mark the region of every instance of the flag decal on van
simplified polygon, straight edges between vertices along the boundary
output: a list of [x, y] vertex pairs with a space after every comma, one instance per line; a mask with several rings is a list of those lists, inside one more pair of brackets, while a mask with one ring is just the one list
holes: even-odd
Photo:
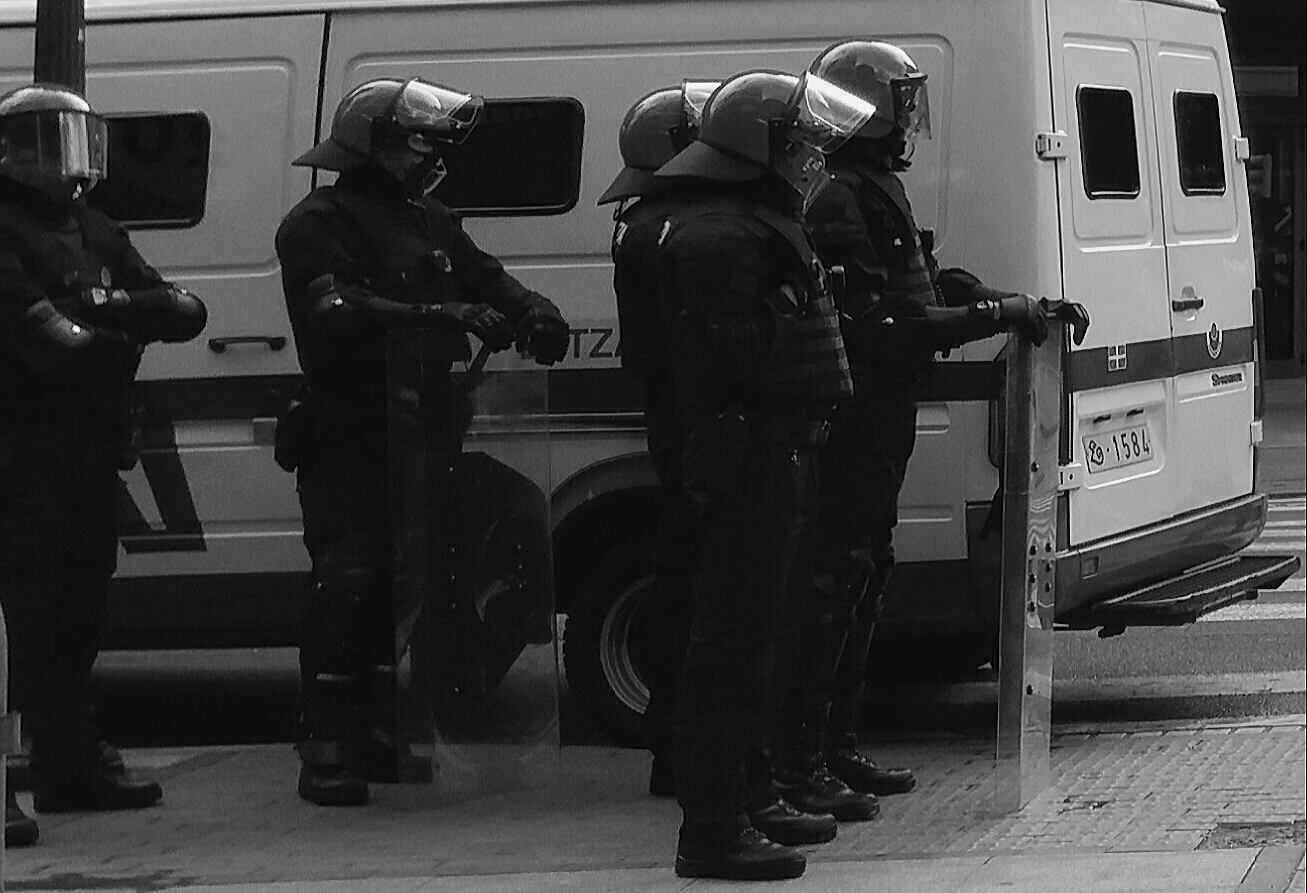
[[1217, 359], [1221, 352], [1223, 345], [1223, 334], [1217, 324], [1213, 323], [1207, 334], [1207, 352], [1212, 359]]
[[1107, 368], [1108, 372], [1124, 371], [1127, 367], [1127, 344], [1109, 346], [1107, 352]]

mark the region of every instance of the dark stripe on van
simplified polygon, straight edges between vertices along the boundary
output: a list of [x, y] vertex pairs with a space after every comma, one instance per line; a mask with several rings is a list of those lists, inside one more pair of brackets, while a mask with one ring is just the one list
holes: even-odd
[[296, 374], [269, 376], [244, 376], [140, 381], [135, 387], [145, 410], [145, 427], [178, 421], [246, 419], [275, 417], [298, 388], [301, 376]]
[[[143, 381], [136, 386], [145, 406], [145, 427], [177, 421], [249, 419], [275, 417], [299, 386], [299, 374], [267, 376], [244, 376]], [[1107, 347], [1072, 352], [1067, 373], [1071, 390], [1078, 391], [1163, 378], [1204, 369], [1245, 363], [1252, 360], [1252, 328], [1224, 331], [1222, 347], [1216, 359], [1209, 355], [1206, 334], [1126, 344], [1126, 369], [1109, 372]], [[639, 413], [642, 408], [641, 385], [618, 368], [548, 369], [550, 413], [568, 415]], [[920, 401], [986, 401], [993, 394], [994, 365], [991, 361], [936, 362], [924, 380]], [[538, 372], [498, 373], [532, 375]]]
[[[145, 409], [144, 427], [148, 429], [178, 421], [255, 419], [275, 417], [299, 387], [300, 375], [244, 376], [140, 381], [136, 387]], [[609, 415], [641, 412], [643, 407], [642, 390], [638, 382], [618, 368], [548, 369], [550, 413], [560, 415]], [[993, 363], [985, 361], [936, 363], [923, 385], [920, 399], [929, 401], [990, 399]], [[536, 372], [493, 374], [532, 375]]]
[[1209, 334], [1202, 333], [1167, 339], [1125, 344], [1125, 369], [1109, 370], [1109, 357], [1117, 348], [1102, 347], [1071, 353], [1068, 369], [1068, 381], [1072, 392], [1166, 378], [1208, 369], [1248, 363], [1253, 360], [1253, 330], [1249, 327], [1222, 331], [1219, 351], [1214, 358], [1209, 350]]

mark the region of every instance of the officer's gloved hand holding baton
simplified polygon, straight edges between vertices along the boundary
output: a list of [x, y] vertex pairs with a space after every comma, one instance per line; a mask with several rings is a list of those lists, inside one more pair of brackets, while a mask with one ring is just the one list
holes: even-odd
[[493, 352], [505, 350], [513, 344], [514, 328], [505, 316], [487, 304], [479, 303], [446, 302], [424, 307], [424, 315], [439, 323], [449, 323], [464, 331], [474, 335]]
[[531, 356], [539, 365], [552, 365], [565, 358], [570, 340], [570, 329], [557, 309], [551, 303], [546, 306], [533, 307], [519, 320], [514, 337], [519, 352], [524, 356]]

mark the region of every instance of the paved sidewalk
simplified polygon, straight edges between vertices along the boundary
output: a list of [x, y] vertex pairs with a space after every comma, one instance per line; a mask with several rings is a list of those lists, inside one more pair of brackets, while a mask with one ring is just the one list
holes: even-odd
[[[1053, 738], [1053, 785], [1018, 814], [1002, 816], [992, 813], [993, 742], [962, 735], [879, 741], [871, 750], [884, 763], [915, 766], [920, 780], [917, 792], [883, 800], [883, 817], [875, 822], [843, 825], [835, 842], [808, 849], [810, 865], [805, 878], [776, 885], [677, 880], [670, 868], [679, 816], [675, 803], [646, 795], [647, 754], [604, 747], [463, 748], [452, 754], [453, 782], [424, 787], [376, 786], [370, 807], [332, 811], [303, 804], [294, 794], [296, 759], [289, 745], [127, 751], [128, 762], [161, 777], [167, 792], [162, 806], [132, 814], [41, 816], [42, 839], [36, 846], [6, 853], [5, 877], [10, 891], [189, 891], [193, 893], [400, 893], [404, 891], [554, 891], [660, 893], [682, 890], [753, 889], [874, 893], [1156, 893], [1277, 893], [1303, 889], [1307, 723], [1302, 715], [1212, 727], [1172, 723], [1110, 731], [1064, 730]], [[517, 790], [478, 788], [476, 778], [512, 778]]]

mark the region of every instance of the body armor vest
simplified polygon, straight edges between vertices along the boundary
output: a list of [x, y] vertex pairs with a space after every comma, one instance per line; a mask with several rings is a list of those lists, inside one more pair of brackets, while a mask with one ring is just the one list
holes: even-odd
[[[380, 201], [350, 189], [331, 186], [318, 189], [312, 197], [333, 208], [350, 223], [349, 228], [360, 245], [367, 268], [367, 288], [386, 300], [415, 305], [462, 301], [451, 257], [443, 247], [452, 244], [453, 224], [446, 215], [429, 206], [407, 201]], [[359, 331], [359, 340], [343, 351], [339, 345], [319, 342], [310, 334], [300, 333], [309, 346], [304, 364], [310, 384], [319, 398], [363, 408], [378, 417], [385, 407], [385, 331], [380, 327], [368, 327]], [[439, 336], [451, 342], [448, 351], [441, 351], [451, 359], [471, 359], [470, 347], [465, 334], [450, 331]]]
[[665, 223], [677, 210], [681, 201], [654, 197], [642, 199], [617, 213], [610, 251], [614, 266], [614, 285], [620, 334], [621, 365], [624, 370], [648, 383], [667, 376], [668, 350], [660, 303], [656, 254]]
[[[0, 201], [0, 233], [17, 254], [27, 272], [56, 307], [76, 318], [70, 303], [91, 287], [115, 288], [129, 285], [115, 280], [113, 251], [120, 237], [110, 221], [95, 212], [75, 206], [60, 221], [33, 214], [13, 202]], [[68, 370], [38, 375], [13, 358], [0, 358], [5, 416], [38, 419], [44, 423], [77, 428], [110, 426], [115, 430], [124, 424], [137, 363], [129, 360], [125, 352], [93, 352]], [[28, 308], [9, 308], [20, 315]]]
[[749, 217], [762, 223], [770, 243], [765, 254], [774, 261], [762, 280], [767, 291], [764, 297], [773, 310], [791, 318], [789, 337], [781, 338], [761, 363], [745, 397], [764, 403], [830, 406], [852, 395], [852, 380], [828, 277], [803, 224], [763, 204], [728, 198], [715, 198], [695, 202], [684, 211], [683, 218], [713, 213]]
[[861, 164], [851, 170], [858, 179], [859, 187], [856, 191], [859, 196], [879, 195], [883, 207], [870, 206], [864, 199], [863, 215], [872, 224], [889, 212], [892, 221], [890, 226], [873, 226], [872, 240], [887, 268], [887, 278], [884, 297], [889, 311], [911, 313], [913, 309], [937, 304], [938, 300], [926, 254], [905, 190], [899, 177], [892, 172]]

